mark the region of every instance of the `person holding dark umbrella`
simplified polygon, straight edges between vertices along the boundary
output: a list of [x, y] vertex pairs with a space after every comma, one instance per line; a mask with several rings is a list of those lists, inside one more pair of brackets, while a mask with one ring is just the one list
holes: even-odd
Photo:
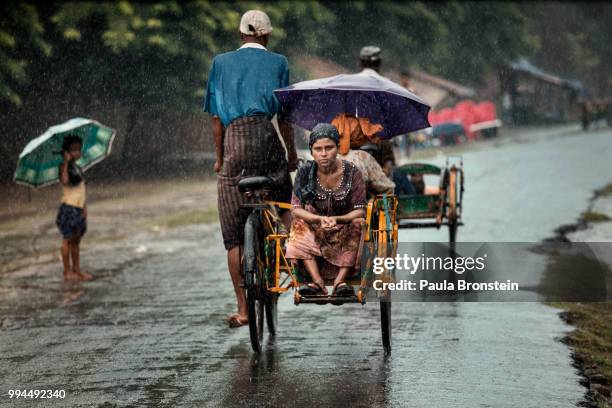
[[[415, 189], [407, 177], [396, 169], [396, 160], [394, 155], [392, 142], [385, 140], [381, 140], [376, 143], [379, 149], [379, 163], [387, 176], [392, 179], [395, 184], [395, 193], [399, 195], [402, 194], [412, 195], [416, 193]], [[380, 72], [380, 68], [382, 63], [381, 50], [378, 46], [364, 46], [360, 52], [359, 59], [362, 70], [360, 74], [381, 77]]]
[[377, 46], [373, 46], [365, 46], [360, 50], [359, 59], [359, 64], [362, 69], [361, 73], [368, 75], [380, 76], [380, 67], [382, 62], [381, 53], [381, 49]]
[[[381, 54], [382, 50], [377, 46], [365, 46], [360, 50], [359, 59], [359, 63], [362, 70], [360, 74], [382, 77], [380, 73], [380, 69], [382, 62]], [[381, 159], [379, 163], [382, 167], [389, 160], [395, 165], [396, 162], [391, 141], [382, 140], [377, 143], [380, 149], [380, 153]]]

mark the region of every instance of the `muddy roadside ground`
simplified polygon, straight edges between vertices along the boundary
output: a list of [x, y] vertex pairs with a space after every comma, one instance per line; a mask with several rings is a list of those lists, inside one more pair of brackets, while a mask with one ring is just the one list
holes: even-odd
[[[564, 302], [551, 304], [563, 310], [560, 314], [561, 318], [576, 328], [561, 340], [572, 347], [575, 366], [585, 377], [584, 385], [589, 388], [590, 399], [599, 407], [612, 407], [612, 302]], [[556, 240], [567, 242], [590, 242], [595, 243], [612, 242], [612, 183], [595, 192], [587, 208], [575, 223], [561, 226], [557, 230]], [[596, 253], [599, 262], [605, 262], [612, 268], [612, 253], [602, 253]], [[608, 276], [606, 280], [606, 291], [612, 290], [612, 279]], [[554, 257], [550, 260], [555, 263]]]
[[[113, 271], [117, 271], [127, 264], [147, 255], [147, 247], [152, 244], [163, 245], [162, 238], [171, 228], [194, 224], [208, 224], [214, 226], [218, 220], [216, 186], [215, 178], [203, 176], [176, 179], [129, 181], [99, 181], [88, 183], [88, 230], [81, 243], [82, 268], [98, 277], [112, 278]], [[0, 202], [0, 297], [4, 298], [0, 305], [0, 328], [10, 325], [12, 321], [27, 318], [34, 312], [60, 306], [78, 299], [83, 290], [79, 284], [63, 284], [60, 252], [61, 236], [55, 224], [61, 193], [58, 185], [38, 190], [30, 190], [20, 186], [6, 185], [1, 187]]]

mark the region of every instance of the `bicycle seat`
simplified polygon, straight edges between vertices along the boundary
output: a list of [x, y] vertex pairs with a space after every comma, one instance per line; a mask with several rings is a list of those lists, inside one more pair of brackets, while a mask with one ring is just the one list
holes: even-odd
[[253, 191], [265, 189], [273, 189], [274, 184], [271, 178], [264, 176], [257, 176], [253, 177], [248, 177], [240, 180], [238, 184], [238, 188], [241, 193], [244, 193], [249, 191]]

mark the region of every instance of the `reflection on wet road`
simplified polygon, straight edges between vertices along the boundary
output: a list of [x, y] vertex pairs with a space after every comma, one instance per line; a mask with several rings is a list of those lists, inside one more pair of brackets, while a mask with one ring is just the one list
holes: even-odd
[[[581, 400], [585, 391], [571, 363], [569, 349], [556, 340], [569, 328], [558, 318], [554, 309], [537, 303], [399, 303], [393, 304], [393, 354], [387, 358], [382, 353], [377, 305], [323, 306], [294, 306], [290, 295], [280, 298], [279, 333], [273, 342], [267, 341], [261, 356], [253, 356], [248, 341], [248, 329], [227, 330], [224, 316], [233, 311], [231, 286], [225, 267], [225, 256], [218, 231], [194, 226], [172, 230], [162, 239], [151, 237], [149, 254], [113, 273], [87, 284], [81, 297], [59, 308], [39, 311], [31, 318], [0, 330], [0, 375], [4, 396], [8, 389], [66, 389], [67, 399], [46, 401], [38, 406], [152, 406], [237, 407], [241, 406], [474, 407], [568, 407]], [[593, 189], [609, 181], [612, 134], [601, 132], [465, 153], [464, 160], [467, 173], [465, 223], [458, 239], [468, 241], [536, 241], [550, 235], [554, 227], [578, 217]], [[427, 241], [447, 239], [444, 231], [427, 231], [416, 239]], [[35, 406], [35, 400], [15, 402], [0, 397], [1, 406]]]

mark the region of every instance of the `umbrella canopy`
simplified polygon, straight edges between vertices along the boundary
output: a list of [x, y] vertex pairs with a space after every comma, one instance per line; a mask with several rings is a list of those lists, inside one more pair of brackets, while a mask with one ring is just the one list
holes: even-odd
[[115, 130], [105, 126], [95, 120], [77, 117], [61, 124], [50, 127], [41, 135], [29, 142], [20, 155], [14, 177], [14, 182], [36, 188], [49, 185], [59, 181], [59, 165], [64, 161], [61, 153], [62, 145], [65, 136], [71, 134], [79, 136], [83, 141], [81, 158], [76, 162], [84, 171], [90, 168], [110, 154], [112, 143], [116, 134]]
[[311, 130], [317, 123], [324, 122], [329, 123], [340, 114], [368, 118], [370, 122], [382, 125], [385, 130], [378, 135], [381, 139], [386, 139], [430, 126], [427, 117], [430, 107], [420, 98], [401, 86], [383, 77], [364, 74], [343, 74], [331, 77], [301, 82], [274, 91], [281, 104], [280, 116], [285, 120], [306, 129]]

